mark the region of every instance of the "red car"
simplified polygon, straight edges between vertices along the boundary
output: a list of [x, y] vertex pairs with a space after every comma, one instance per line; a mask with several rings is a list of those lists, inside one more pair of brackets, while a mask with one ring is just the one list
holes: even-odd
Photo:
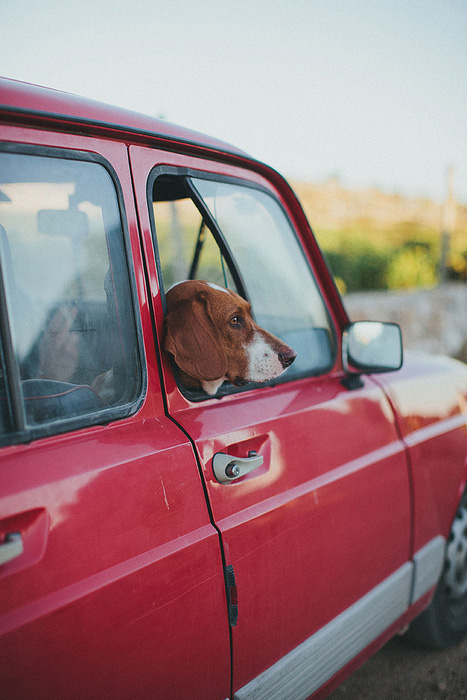
[[[34, 699], [293, 700], [325, 696], [399, 630], [412, 623], [408, 634], [438, 648], [460, 641], [467, 631], [467, 367], [449, 359], [422, 357], [402, 358], [398, 327], [374, 322], [351, 324], [297, 198], [280, 174], [229, 145], [160, 121], [43, 88], [2, 80], [0, 84], [0, 475], [0, 689], [4, 700]], [[282, 376], [266, 384], [222, 385], [215, 396], [182, 385], [164, 343], [165, 292], [173, 284], [190, 277], [230, 288], [251, 302], [256, 322], [294, 348], [298, 357]]]

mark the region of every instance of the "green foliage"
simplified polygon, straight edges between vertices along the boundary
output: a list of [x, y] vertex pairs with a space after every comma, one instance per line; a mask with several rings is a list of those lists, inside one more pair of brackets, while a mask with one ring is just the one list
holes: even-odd
[[340, 251], [324, 251], [334, 276], [338, 278], [344, 282], [346, 291], [355, 291], [363, 289], [381, 289], [386, 287], [385, 283], [387, 263], [387, 255], [383, 252], [369, 246], [365, 246], [354, 248], [350, 247], [345, 247]]
[[432, 257], [428, 246], [422, 245], [415, 243], [409, 242], [401, 249], [396, 251], [389, 263], [386, 276], [388, 288], [393, 289], [408, 289], [418, 287], [425, 287], [434, 286], [437, 281], [437, 276], [436, 265]]
[[455, 281], [460, 281], [467, 282], [467, 248], [463, 250], [457, 249], [459, 250], [454, 249], [449, 256], [448, 279]]
[[[434, 229], [424, 228], [412, 222], [400, 222], [384, 229], [372, 226], [371, 222], [363, 220], [356, 225], [336, 230], [321, 231], [317, 236], [340, 290], [349, 292], [363, 290], [394, 289], [404, 289], [433, 286], [438, 282], [440, 251], [440, 233]], [[448, 279], [467, 280], [467, 250], [465, 250], [465, 237], [455, 234], [452, 238], [448, 263]]]

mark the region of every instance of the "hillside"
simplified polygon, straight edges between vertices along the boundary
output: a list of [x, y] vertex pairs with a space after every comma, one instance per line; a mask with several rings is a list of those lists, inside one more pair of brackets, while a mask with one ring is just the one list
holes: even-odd
[[[312, 226], [317, 230], [321, 229], [328, 230], [350, 226], [359, 222], [370, 224], [375, 228], [387, 228], [403, 222], [408, 222], [420, 227], [439, 230], [442, 223], [442, 205], [428, 199], [411, 198], [396, 194], [388, 194], [376, 189], [345, 189], [336, 178], [320, 184], [297, 182], [291, 183], [301, 202]], [[467, 207], [455, 204], [456, 222], [456, 231], [463, 231], [467, 240]]]

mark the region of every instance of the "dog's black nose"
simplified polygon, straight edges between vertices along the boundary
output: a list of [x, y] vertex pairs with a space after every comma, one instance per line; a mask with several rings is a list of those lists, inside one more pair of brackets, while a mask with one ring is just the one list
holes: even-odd
[[288, 367], [292, 364], [295, 359], [297, 355], [296, 355], [295, 351], [288, 347], [284, 347], [279, 351], [278, 356], [281, 363], [284, 369]]

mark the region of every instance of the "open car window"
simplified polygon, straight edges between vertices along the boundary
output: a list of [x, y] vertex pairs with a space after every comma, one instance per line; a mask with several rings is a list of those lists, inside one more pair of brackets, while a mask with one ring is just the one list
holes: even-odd
[[165, 175], [155, 179], [153, 193], [155, 223], [161, 275], [165, 291], [181, 280], [200, 279], [228, 287], [250, 301], [254, 318], [259, 325], [280, 338], [297, 352], [297, 359], [284, 375], [274, 382], [285, 381], [306, 375], [323, 373], [333, 365], [335, 354], [335, 339], [329, 316], [314, 277], [290, 222], [278, 201], [266, 191], [238, 182], [171, 175]]
[[2, 364], [0, 384], [0, 431], [22, 434], [42, 426], [54, 433], [62, 423], [85, 418], [85, 423], [103, 420], [101, 414], [133, 402], [141, 389], [141, 371], [128, 265], [117, 197], [113, 182], [107, 170], [100, 163], [17, 153], [1, 152], [0, 157], [0, 247], [1, 281], [4, 291], [1, 325]]

